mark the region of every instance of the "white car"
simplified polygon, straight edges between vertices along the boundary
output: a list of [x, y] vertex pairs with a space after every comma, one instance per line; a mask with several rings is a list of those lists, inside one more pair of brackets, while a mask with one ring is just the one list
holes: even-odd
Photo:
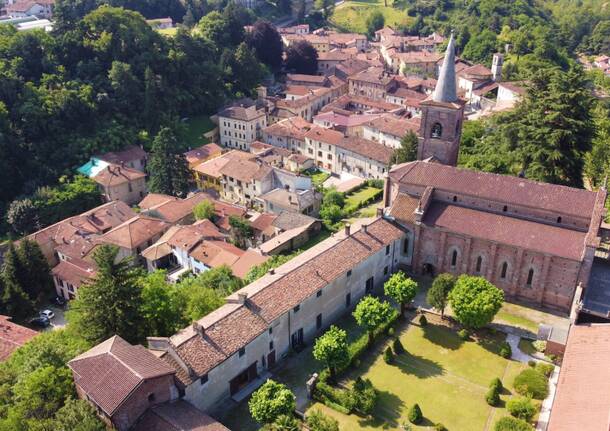
[[38, 314], [42, 317], [46, 317], [49, 320], [53, 319], [55, 316], [54, 312], [48, 309], [46, 309], [42, 311]]

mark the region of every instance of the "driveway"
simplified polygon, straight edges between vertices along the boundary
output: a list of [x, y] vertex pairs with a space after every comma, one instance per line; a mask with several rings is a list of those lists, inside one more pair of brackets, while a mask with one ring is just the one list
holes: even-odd
[[55, 316], [51, 321], [51, 326], [50, 326], [44, 330], [53, 330], [60, 329], [64, 328], [66, 324], [65, 315], [65, 309], [58, 307], [54, 305], [48, 305], [41, 308], [40, 311], [45, 310], [43, 309], [48, 309], [54, 312]]

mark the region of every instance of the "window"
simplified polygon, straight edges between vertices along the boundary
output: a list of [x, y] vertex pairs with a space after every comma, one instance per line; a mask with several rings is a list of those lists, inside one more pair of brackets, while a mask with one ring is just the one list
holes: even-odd
[[351, 293], [348, 293], [346, 296], [346, 307], [349, 307], [351, 303]]
[[507, 206], [505, 206], [507, 205], [503, 206], [503, 212], [507, 212]]
[[366, 280], [365, 288], [365, 292], [368, 293], [369, 293], [373, 290], [374, 282], [374, 277], [370, 277], [370, 278]]
[[385, 266], [384, 269], [384, 275], [387, 275], [388, 274], [388, 270], [389, 270], [388, 266]]
[[557, 218], [557, 223], [562, 223], [562, 217], [560, 216], [558, 217]]
[[270, 351], [273, 350], [274, 346], [274, 342], [272, 341], [270, 341], [269, 344], [269, 349]]
[[200, 379], [200, 384], [202, 385], [208, 382], [208, 374], [204, 374]]
[[526, 284], [527, 287], [531, 287], [532, 285], [534, 273], [534, 269], [532, 268], [530, 268], [528, 272], [528, 274]]
[[346, 276], [349, 277], [351, 276], [352, 272], [352, 270], [348, 270]]
[[321, 329], [322, 325], [322, 314], [318, 314], [316, 318], [316, 327], [318, 330]]
[[155, 394], [154, 393], [150, 393], [149, 395], [148, 393], [148, 401], [150, 402], [154, 402], [155, 398]]
[[318, 290], [320, 291], [317, 291], [316, 295], [317, 297], [321, 297], [322, 295], [322, 290]]
[[386, 245], [386, 249], [385, 254], [388, 255], [389, 255], [390, 251], [390, 246], [388, 245], [387, 247]]
[[431, 130], [431, 134], [433, 138], [440, 138], [442, 134], [442, 128], [441, 124], [437, 122], [433, 125]]
[[128, 191], [131, 192], [133, 191], [132, 186], [132, 184], [130, 183], [128, 183]]
[[273, 327], [269, 327], [268, 332], [269, 334], [273, 334]]
[[453, 196], [453, 200], [452, 198], [453, 202], [457, 202], [457, 196]]
[[318, 157], [322, 157], [323, 156], [321, 151], [318, 151]]
[[404, 239], [403, 246], [403, 252], [404, 254], [408, 254], [409, 252], [409, 239], [408, 237]]
[[245, 352], [245, 348], [240, 348], [239, 351], [239, 357], [240, 357], [244, 356]]
[[330, 154], [328, 154], [327, 157], [328, 160], [332, 160], [332, 155]]
[[293, 312], [296, 313], [300, 310], [300, 305], [298, 305], [293, 308]]
[[475, 271], [477, 272], [475, 273], [479, 273], [481, 272], [482, 260], [482, 256], [478, 256], [477, 258]]
[[503, 262], [501, 269], [501, 278], [504, 279], [506, 278], [507, 274], [508, 266], [507, 262]]
[[451, 267], [455, 267], [457, 263], [457, 259], [458, 255], [457, 250], [453, 250], [452, 252], [451, 259]]

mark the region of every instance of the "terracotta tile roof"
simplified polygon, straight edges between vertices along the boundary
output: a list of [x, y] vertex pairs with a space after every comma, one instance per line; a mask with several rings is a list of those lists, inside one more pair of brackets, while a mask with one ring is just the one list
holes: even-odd
[[526, 83], [522, 81], [512, 82], [505, 81], [507, 82], [502, 82], [498, 83], [499, 88], [500, 87], [504, 87], [511, 91], [520, 95], [525, 95], [523, 94], [527, 93]]
[[18, 348], [22, 346], [38, 334], [36, 331], [11, 322], [11, 317], [3, 315], [0, 315], [0, 362], [5, 360]]
[[305, 86], [299, 85], [290, 85], [286, 87], [285, 92], [287, 94], [299, 96], [305, 96], [310, 94], [311, 92], [310, 88]]
[[343, 61], [348, 59], [352, 57], [352, 54], [339, 49], [335, 49], [327, 52], [318, 53], [318, 61]]
[[284, 211], [282, 211], [276, 218], [273, 222], [273, 226], [274, 226], [283, 231], [288, 230], [302, 226], [309, 225], [316, 220], [315, 218], [299, 213]]
[[313, 125], [301, 117], [297, 116], [285, 119], [263, 129], [263, 133], [273, 136], [289, 137], [300, 140], [304, 140], [304, 135]]
[[382, 68], [372, 67], [353, 75], [348, 78], [348, 80], [356, 81], [360, 81], [385, 86], [389, 85], [393, 81], [393, 77]]
[[343, 134], [340, 132], [316, 126], [314, 126], [310, 131], [305, 134], [305, 137], [312, 140], [330, 144], [337, 145], [343, 138]]
[[63, 260], [51, 270], [52, 275], [78, 288], [86, 281], [94, 277], [96, 273], [95, 265], [81, 259], [75, 259], [73, 258], [68, 261]]
[[435, 63], [444, 58], [444, 54], [434, 52], [422, 51], [408, 51], [410, 52], [400, 53], [396, 54], [401, 61], [407, 64], [432, 63], [433, 62]]
[[397, 87], [395, 91], [390, 91], [388, 94], [392, 96], [401, 98], [406, 99], [413, 104], [418, 105], [418, 103], [416, 102], [426, 99], [427, 95], [423, 93], [407, 88], [401, 87]]
[[374, 119], [379, 117], [383, 114], [360, 114], [346, 115], [341, 113], [333, 112], [324, 112], [319, 114], [314, 117], [314, 122], [326, 122], [332, 124], [333, 126], [352, 127], [361, 125], [369, 122]]
[[269, 213], [261, 213], [257, 218], [250, 222], [251, 227], [256, 230], [263, 232], [271, 226], [273, 225], [273, 221], [279, 216], [277, 214]]
[[133, 250], [145, 244], [154, 237], [161, 234], [167, 230], [171, 225], [164, 221], [143, 215], [138, 215], [111, 230], [100, 237], [99, 241], [103, 243], [113, 244], [125, 248], [129, 250]]
[[210, 143], [186, 152], [184, 154], [188, 163], [190, 164], [205, 160], [212, 156], [216, 155], [220, 155], [222, 152], [222, 148], [218, 145], [214, 143]]
[[259, 265], [270, 259], [270, 256], [264, 255], [261, 250], [255, 249], [248, 249], [245, 253], [241, 255], [238, 259], [231, 267], [231, 269], [234, 275], [240, 278], [244, 279], [252, 267]]
[[287, 74], [286, 78], [288, 82], [292, 81], [299, 82], [307, 82], [313, 84], [317, 84], [321, 86], [325, 84], [327, 77], [318, 75], [296, 74]]
[[200, 173], [213, 178], [222, 178], [220, 171], [229, 161], [239, 159], [251, 159], [256, 156], [248, 152], [244, 152], [236, 150], [232, 150], [220, 156], [204, 162], [196, 166], [194, 170]]
[[426, 225], [444, 229], [469, 236], [493, 241], [577, 261], [582, 259], [584, 251], [586, 233], [531, 221], [438, 202], [433, 202], [425, 214], [423, 221]]
[[385, 164], [389, 164], [394, 151], [394, 149], [377, 142], [355, 136], [350, 136], [342, 139], [337, 145], [339, 147], [375, 161]]
[[490, 77], [492, 74], [491, 70], [483, 65], [479, 64], [474, 65], [463, 69], [459, 72], [459, 76], [468, 77]]
[[204, 240], [188, 253], [189, 255], [200, 262], [211, 268], [215, 268], [224, 265], [231, 266], [244, 254], [244, 250], [240, 249], [232, 244], [228, 242], [213, 240]]
[[[229, 297], [228, 303], [199, 320], [198, 324], [204, 328], [204, 337], [198, 335], [191, 325], [169, 338], [179, 356], [200, 376], [208, 372], [268, 329], [271, 322], [349, 270], [402, 236], [404, 232], [392, 223], [383, 219], [377, 219], [368, 225], [366, 233], [361, 229], [348, 237], [332, 237], [315, 246], [276, 269], [275, 274], [265, 276]], [[246, 304], [236, 303], [237, 293], [248, 293]]]
[[197, 409], [189, 403], [183, 400], [177, 400], [177, 401], [165, 403], [149, 408], [132, 428], [132, 431], [231, 431], [214, 419]]
[[410, 119], [406, 118], [399, 118], [389, 115], [385, 115], [374, 120], [368, 123], [366, 127], [376, 129], [384, 133], [400, 138], [404, 137], [409, 131], [418, 132], [420, 125], [420, 117]]
[[298, 237], [308, 230], [316, 221], [312, 220], [309, 224], [304, 225], [291, 229], [285, 231], [275, 236], [259, 246], [263, 253], [272, 254], [275, 250], [294, 239]]
[[202, 220], [197, 224], [182, 226], [176, 226], [179, 228], [171, 237], [167, 238], [167, 243], [171, 246], [189, 251], [193, 247], [199, 243], [203, 238], [212, 239], [217, 239], [222, 240], [226, 235], [222, 234], [210, 220]]
[[390, 178], [396, 182], [421, 186], [431, 186], [436, 189], [463, 194], [498, 202], [502, 202], [536, 208], [562, 214], [567, 214], [582, 217], [592, 213], [596, 197], [595, 192], [558, 185], [549, 184], [512, 176], [487, 173], [457, 168], [436, 163], [429, 163], [421, 161], [416, 161], [395, 166], [390, 172]]
[[296, 191], [290, 191], [283, 188], [277, 188], [257, 197], [262, 200], [270, 202], [275, 205], [285, 208], [290, 208], [294, 211], [300, 212], [310, 206], [314, 205], [316, 201], [321, 201], [321, 194], [312, 189]]
[[169, 195], [153, 193], [150, 193], [145, 196], [143, 200], [139, 202], [138, 207], [143, 210], [149, 209], [170, 201], [176, 201], [180, 198]]
[[75, 384], [81, 387], [88, 397], [94, 401], [107, 415], [111, 416], [136, 388], [146, 380], [175, 373], [174, 369], [156, 357], [141, 345], [131, 345], [118, 336], [114, 336], [84, 353], [69, 361], [68, 365], [73, 371]]
[[122, 163], [127, 164], [134, 161], [145, 159], [147, 158], [147, 153], [143, 149], [138, 146], [133, 145], [128, 147], [123, 150], [114, 152], [110, 152], [97, 156], [98, 159], [103, 160], [109, 163], [120, 165]]
[[363, 96], [351, 95], [348, 94], [341, 96], [332, 102], [323, 107], [320, 112], [324, 112], [333, 111], [337, 109], [342, 109], [348, 111], [356, 111], [360, 112], [364, 109], [374, 109], [382, 111], [390, 111], [402, 109], [402, 106], [381, 100], [377, 100]]
[[415, 224], [415, 219], [414, 212], [417, 207], [419, 202], [419, 198], [412, 197], [407, 194], [403, 193], [399, 193], [396, 197], [390, 209], [389, 215], [394, 218], [400, 222], [410, 224]]
[[247, 160], [234, 160], [221, 168], [220, 171], [223, 176], [227, 176], [241, 181], [248, 182], [255, 180], [261, 180], [272, 174], [272, 167], [257, 161]]
[[610, 324], [591, 324], [589, 325], [572, 325], [569, 334], [568, 341], [561, 368], [555, 396], [548, 424], [547, 431], [608, 431], [610, 427], [610, 366]]
[[97, 174], [91, 178], [97, 183], [105, 187], [110, 187], [146, 178], [146, 173], [137, 170], [113, 164], [109, 164], [106, 168], [97, 173]]
[[215, 217], [214, 222], [216, 226], [225, 231], [230, 231], [231, 227], [229, 221], [230, 216], [234, 216], [243, 218], [247, 214], [247, 210], [243, 207], [219, 201], [214, 201], [215, 209]]
[[214, 201], [213, 197], [206, 193], [200, 192], [184, 199], [171, 200], [154, 207], [150, 208], [147, 212], [148, 215], [160, 218], [169, 223], [176, 223], [187, 217], [191, 216], [194, 208], [198, 204], [206, 200]]

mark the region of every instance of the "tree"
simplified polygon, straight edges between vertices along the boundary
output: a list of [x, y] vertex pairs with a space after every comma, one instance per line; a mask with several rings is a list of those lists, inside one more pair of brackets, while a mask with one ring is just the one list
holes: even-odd
[[244, 219], [236, 216], [230, 215], [229, 218], [229, 224], [231, 227], [231, 235], [236, 245], [241, 248], [245, 250], [248, 239], [252, 238], [254, 232], [252, 226]]
[[18, 258], [21, 262], [23, 283], [22, 288], [32, 301], [37, 302], [47, 293], [53, 288], [53, 282], [49, 265], [37, 242], [24, 238], [20, 243], [18, 251]]
[[284, 384], [278, 383], [269, 378], [258, 390], [253, 393], [248, 404], [251, 416], [259, 423], [264, 424], [273, 423], [280, 415], [291, 415], [296, 407], [296, 400], [294, 394]]
[[169, 128], [164, 127], [158, 133], [153, 142], [149, 161], [147, 166], [150, 177], [149, 184], [149, 188], [151, 192], [156, 193], [168, 194], [178, 196], [185, 196], [188, 191], [188, 184], [189, 174], [187, 162], [183, 153], [179, 151], [176, 136]]
[[133, 267], [129, 259], [122, 259], [117, 262], [118, 248], [110, 245], [101, 245], [94, 251], [93, 258], [97, 266], [97, 271], [94, 277], [79, 288], [78, 298], [72, 302], [68, 315], [69, 324], [84, 338], [93, 343], [98, 343], [114, 335], [118, 335], [132, 343], [138, 342], [140, 338], [141, 306], [142, 306], [141, 287], [139, 281], [140, 270]]
[[490, 30], [486, 29], [481, 32], [472, 36], [464, 47], [463, 56], [469, 60], [484, 64], [489, 64], [493, 53], [496, 52], [497, 37], [495, 33]]
[[304, 74], [314, 75], [317, 73], [318, 65], [318, 55], [317, 51], [312, 44], [304, 40], [300, 40], [291, 44], [286, 50], [286, 68], [297, 73]]
[[0, 303], [2, 309], [2, 313], [12, 317], [16, 320], [22, 321], [33, 314], [34, 310], [33, 303], [27, 294], [24, 289], [25, 281], [25, 269], [17, 251], [11, 242], [7, 251], [4, 256], [4, 260], [2, 268], [0, 287], [2, 295]]
[[252, 49], [250, 49], [246, 43], [241, 43], [237, 48], [234, 54], [232, 69], [231, 69], [234, 81], [237, 87], [233, 89], [241, 92], [246, 95], [251, 95], [255, 92], [255, 88], [259, 85], [265, 74], [264, 68], [258, 60]]
[[498, 420], [494, 426], [494, 431], [533, 431], [533, 429], [528, 423], [524, 421], [510, 416], [506, 416]]
[[409, 410], [408, 415], [408, 419], [411, 423], [416, 424], [418, 424], [422, 422], [423, 416], [422, 412], [418, 404], [416, 402]]
[[204, 200], [196, 205], [193, 209], [193, 214], [197, 220], [202, 220], [206, 219], [209, 220], [213, 220], [215, 213], [215, 208], [213, 202], [208, 200]]
[[445, 274], [440, 274], [436, 277], [427, 293], [427, 302], [433, 307], [441, 313], [441, 319], [444, 318], [444, 313], [448, 300], [448, 296], [455, 285], [456, 279], [452, 274], [444, 273]]
[[596, 54], [609, 53], [610, 51], [610, 19], [606, 19], [601, 21], [596, 25], [591, 34], [588, 40], [588, 44], [589, 52]]
[[400, 148], [395, 149], [392, 155], [391, 162], [393, 164], [398, 164], [412, 161], [417, 158], [418, 140], [417, 135], [413, 131], [409, 131], [401, 140], [401, 144]]
[[177, 285], [166, 282], [166, 271], [158, 270], [145, 276], [140, 279], [142, 286], [141, 296], [142, 296], [141, 314], [143, 319], [146, 324], [146, 334], [150, 336], [156, 336], [165, 337], [170, 336], [189, 323], [183, 316], [184, 306], [185, 304], [177, 290]]
[[325, 20], [328, 20], [329, 18], [333, 13], [335, 5], [335, 1], [333, 0], [315, 0], [314, 4], [316, 9], [318, 9], [322, 11], [323, 16]]
[[467, 328], [474, 329], [480, 328], [490, 323], [501, 307], [504, 299], [504, 294], [502, 290], [496, 287], [484, 278], [466, 275], [461, 275], [457, 280], [454, 287], [449, 294], [449, 301], [457, 320]]
[[333, 325], [321, 336], [316, 339], [313, 351], [313, 355], [316, 360], [325, 363], [329, 370], [331, 378], [335, 377], [337, 368], [338, 368], [344, 365], [348, 359], [349, 355], [347, 340], [347, 335], [346, 331]]
[[324, 414], [320, 410], [315, 409], [307, 413], [306, 417], [305, 422], [308, 428], [312, 431], [339, 431], [338, 421], [333, 418]]
[[365, 296], [357, 305], [353, 313], [352, 313], [357, 323], [368, 331], [368, 344], [371, 345], [373, 341], [374, 332], [377, 328], [390, 320], [394, 311], [388, 302], [383, 302], [376, 298], [371, 296]]
[[401, 306], [401, 316], [404, 312], [407, 304], [413, 301], [417, 293], [418, 285], [414, 280], [408, 277], [401, 271], [399, 271], [391, 276], [384, 284], [384, 293], [396, 301]]
[[267, 21], [263, 20], [256, 21], [248, 38], [249, 45], [255, 50], [256, 54], [260, 61], [268, 66], [271, 70], [276, 71], [280, 69], [282, 63], [283, 43], [280, 36], [275, 27]]
[[383, 28], [385, 24], [385, 20], [384, 16], [380, 10], [375, 9], [367, 16], [366, 21], [367, 34], [371, 38], [375, 37], [375, 32]]
[[105, 431], [106, 427], [97, 416], [91, 404], [85, 400], [75, 399], [68, 399], [64, 405], [56, 413], [52, 422], [52, 429], [56, 431]]
[[13, 231], [19, 235], [25, 235], [35, 230], [39, 225], [37, 208], [32, 199], [28, 198], [13, 200], [9, 206], [6, 216], [6, 220], [11, 227]]

